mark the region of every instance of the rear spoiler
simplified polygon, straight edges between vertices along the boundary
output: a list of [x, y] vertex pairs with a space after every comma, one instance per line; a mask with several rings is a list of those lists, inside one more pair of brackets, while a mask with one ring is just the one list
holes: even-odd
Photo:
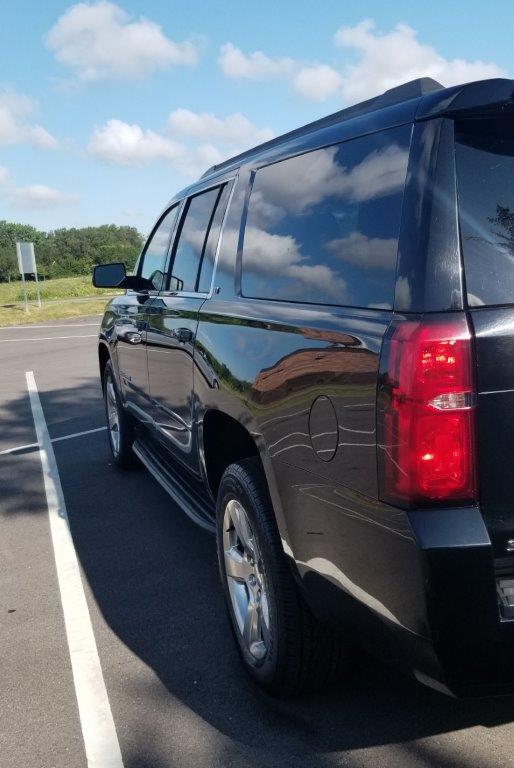
[[436, 117], [448, 117], [453, 118], [499, 116], [504, 115], [514, 116], [514, 80], [504, 78], [488, 79], [437, 91], [427, 94], [420, 100], [415, 119], [424, 120]]

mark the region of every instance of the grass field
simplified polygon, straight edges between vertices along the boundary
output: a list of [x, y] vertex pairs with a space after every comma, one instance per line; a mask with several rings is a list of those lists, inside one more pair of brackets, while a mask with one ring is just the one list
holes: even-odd
[[18, 282], [4, 283], [0, 284], [0, 327], [27, 324], [32, 324], [45, 320], [58, 319], [98, 313], [102, 312], [109, 298], [116, 291], [94, 288], [89, 276], [62, 278], [39, 282], [42, 302], [42, 308], [36, 306], [36, 290], [35, 283], [27, 282], [27, 291], [29, 303], [29, 311], [25, 312], [22, 283]]

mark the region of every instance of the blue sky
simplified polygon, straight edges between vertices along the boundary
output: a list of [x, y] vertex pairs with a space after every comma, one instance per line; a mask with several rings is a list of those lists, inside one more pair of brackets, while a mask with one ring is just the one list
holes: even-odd
[[278, 0], [255, 3], [159, 0], [74, 3], [51, 0], [0, 0], [0, 218], [31, 223], [43, 229], [105, 223], [132, 224], [146, 234], [167, 200], [214, 161], [399, 83], [426, 73], [448, 84], [485, 77], [514, 75], [512, 40], [514, 6], [504, 2], [429, 3]]

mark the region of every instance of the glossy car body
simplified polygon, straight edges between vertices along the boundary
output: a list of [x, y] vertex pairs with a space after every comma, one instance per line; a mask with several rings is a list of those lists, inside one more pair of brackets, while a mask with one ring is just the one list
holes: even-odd
[[[505, 545], [514, 535], [514, 488], [508, 427], [514, 420], [514, 307], [469, 307], [464, 284], [458, 211], [454, 137], [455, 121], [514, 111], [512, 81], [494, 80], [446, 89], [399, 90], [306, 127], [214, 168], [165, 206], [179, 205], [178, 222], [187, 197], [225, 184], [227, 202], [215, 251], [215, 266], [208, 291], [130, 290], [110, 302], [102, 322], [99, 349], [100, 368], [111, 357], [124, 405], [138, 426], [137, 454], [193, 519], [211, 530], [217, 485], [226, 464], [253, 454], [261, 457], [283, 546], [312, 611], [324, 621], [334, 624], [374, 652], [411, 669], [418, 679], [443, 691], [461, 692], [502, 690], [514, 682], [514, 623], [500, 614], [496, 582], [514, 569], [514, 558]], [[294, 156], [403, 126], [409, 131], [408, 161], [395, 267], [396, 290], [392, 307], [356, 307], [248, 297], [242, 290], [242, 253], [251, 187], [258, 169]], [[472, 504], [403, 509], [380, 500], [377, 429], [384, 372], [383, 346], [393, 320], [465, 312], [473, 330], [477, 363], [479, 498]], [[170, 235], [168, 268], [181, 224]]]

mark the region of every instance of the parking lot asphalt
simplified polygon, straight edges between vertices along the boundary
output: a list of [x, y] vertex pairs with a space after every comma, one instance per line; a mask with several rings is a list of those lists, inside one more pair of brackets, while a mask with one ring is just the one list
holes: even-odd
[[514, 697], [460, 701], [429, 691], [368, 658], [360, 659], [346, 685], [325, 693], [281, 702], [263, 695], [242, 672], [230, 634], [218, 579], [214, 540], [188, 520], [144, 469], [124, 474], [110, 463], [97, 368], [96, 338], [99, 318], [91, 317], [22, 328], [0, 329], [0, 652], [0, 768], [84, 768], [87, 764], [57, 576], [41, 462], [25, 373], [33, 371], [55, 456], [106, 689], [125, 768], [300, 767], [304, 768], [418, 766], [477, 768], [514, 766]]

